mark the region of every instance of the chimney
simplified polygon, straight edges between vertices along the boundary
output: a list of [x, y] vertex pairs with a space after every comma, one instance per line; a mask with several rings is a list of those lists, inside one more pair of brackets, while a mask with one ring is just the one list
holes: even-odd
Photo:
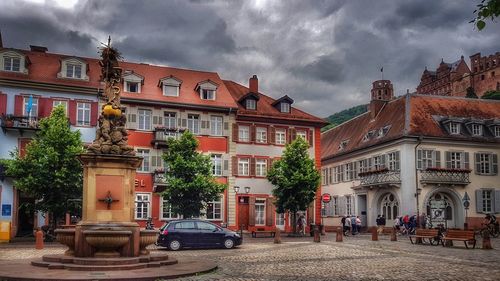
[[249, 88], [250, 92], [254, 93], [258, 93], [258, 80], [257, 75], [253, 75], [249, 80]]
[[30, 45], [30, 50], [34, 52], [38, 52], [45, 53], [49, 50], [47, 48], [42, 46]]
[[394, 95], [393, 94], [393, 86], [390, 80], [377, 80], [372, 83], [371, 100], [369, 105], [369, 109], [371, 117], [371, 119], [375, 119], [375, 118], [387, 102], [393, 99]]

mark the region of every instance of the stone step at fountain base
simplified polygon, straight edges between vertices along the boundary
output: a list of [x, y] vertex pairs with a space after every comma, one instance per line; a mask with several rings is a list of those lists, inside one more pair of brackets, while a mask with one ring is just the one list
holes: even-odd
[[169, 258], [167, 254], [157, 254], [145, 255], [138, 257], [108, 258], [84, 258], [61, 255], [46, 255], [42, 257], [42, 260], [36, 260], [31, 262], [32, 266], [44, 267], [50, 269], [64, 269], [76, 271], [102, 271], [125, 270], [132, 270], [153, 267], [158, 267], [176, 264], [178, 260], [171, 258]]

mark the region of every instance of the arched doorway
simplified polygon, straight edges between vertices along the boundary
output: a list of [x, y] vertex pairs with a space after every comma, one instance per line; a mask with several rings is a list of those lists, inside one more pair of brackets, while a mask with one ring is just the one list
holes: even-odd
[[382, 196], [379, 205], [379, 211], [377, 215], [383, 215], [386, 219], [388, 222], [395, 219], [399, 214], [399, 202], [396, 196], [392, 193], [387, 193], [383, 195]]
[[442, 188], [434, 191], [428, 194], [425, 203], [425, 207], [426, 213], [433, 228], [441, 224], [448, 228], [453, 228], [462, 227], [464, 219], [463, 216], [463, 208], [461, 208], [460, 197], [453, 191]]

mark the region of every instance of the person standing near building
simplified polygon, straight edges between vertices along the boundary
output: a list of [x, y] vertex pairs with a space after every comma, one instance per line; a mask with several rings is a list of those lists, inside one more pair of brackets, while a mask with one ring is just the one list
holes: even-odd
[[377, 233], [380, 235], [381, 234], [383, 229], [382, 230], [382, 225], [381, 220], [382, 216], [380, 215], [379, 214], [376, 220], [377, 229]]
[[362, 222], [359, 216], [356, 216], [356, 229], [357, 233], [360, 233], [361, 231]]
[[345, 227], [344, 232], [345, 236], [348, 236], [348, 234], [351, 230], [351, 219], [346, 215], [345, 217], [344, 215], [345, 221]]
[[356, 218], [353, 214], [350, 219], [351, 223], [351, 229], [352, 235], [355, 235], [357, 232], [356, 222]]

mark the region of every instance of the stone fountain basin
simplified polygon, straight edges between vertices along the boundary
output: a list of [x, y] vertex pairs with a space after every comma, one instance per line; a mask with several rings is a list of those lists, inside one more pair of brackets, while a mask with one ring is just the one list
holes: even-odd
[[66, 245], [69, 249], [64, 253], [67, 255], [72, 255], [74, 254], [75, 242], [75, 230], [74, 228], [72, 229], [57, 229], [54, 231], [56, 235], [56, 240], [60, 243]]
[[98, 249], [116, 249], [125, 245], [129, 241], [131, 234], [132, 236], [132, 231], [120, 230], [84, 230], [83, 233], [86, 241], [92, 246]]

